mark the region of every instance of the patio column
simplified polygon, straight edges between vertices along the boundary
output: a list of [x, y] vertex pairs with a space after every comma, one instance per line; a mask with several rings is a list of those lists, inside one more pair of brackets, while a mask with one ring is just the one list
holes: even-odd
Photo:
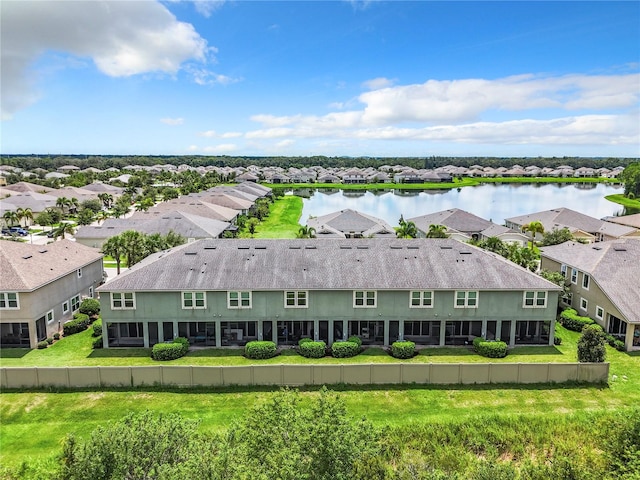
[[343, 320], [343, 338], [339, 340], [347, 340], [348, 336], [348, 320], [344, 319], [346, 320]]
[[501, 335], [502, 329], [502, 320], [497, 320], [496, 325], [496, 340], [501, 341], [502, 341]]
[[145, 348], [149, 348], [149, 333], [148, 322], [142, 322], [143, 324], [143, 347]]
[[314, 341], [318, 341], [319, 339], [319, 320], [317, 319], [316, 318], [313, 322], [313, 329], [314, 333], [313, 338]]
[[483, 339], [486, 339], [487, 331], [487, 321], [485, 317], [482, 321], [481, 330], [481, 335]]
[[216, 347], [219, 348], [221, 347], [221, 335], [222, 337], [221, 321], [219, 320], [215, 320], [215, 335]]
[[37, 336], [35, 323], [34, 321], [30, 321], [29, 323], [28, 321], [28, 327], [30, 344], [30, 348], [32, 349], [36, 349], [38, 341]]
[[510, 347], [511, 347], [515, 346], [515, 342], [516, 330], [517, 321], [515, 320], [511, 320], [509, 346]]
[[551, 320], [550, 324], [549, 339], [549, 345], [552, 346], [554, 345], [555, 331], [555, 326], [556, 322], [555, 317]]
[[334, 340], [333, 335], [334, 337], [334, 320], [329, 320], [328, 323], [328, 345], [330, 346], [333, 344]]
[[402, 319], [400, 320], [399, 321], [399, 325], [398, 340], [400, 341], [404, 341], [404, 320]]
[[385, 318], [384, 322], [383, 339], [383, 344], [386, 346], [390, 345], [389, 340], [389, 320]]
[[440, 320], [440, 333], [439, 346], [445, 346], [446, 332], [446, 321], [447, 320], [444, 319]]

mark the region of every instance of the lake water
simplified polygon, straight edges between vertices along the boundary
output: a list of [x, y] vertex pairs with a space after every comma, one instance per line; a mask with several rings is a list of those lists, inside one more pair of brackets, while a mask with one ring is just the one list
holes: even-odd
[[[321, 190], [293, 191], [302, 196], [304, 205], [300, 222], [304, 224], [310, 216], [318, 216], [345, 209], [352, 209], [383, 219], [393, 226], [397, 226], [401, 213], [405, 219], [454, 208], [462, 209], [498, 224], [503, 224], [506, 218], [563, 207], [597, 218], [623, 213], [623, 207], [605, 199], [606, 195], [623, 193], [623, 187], [606, 184], [484, 184], [478, 186], [447, 190], [406, 191], [360, 191], [335, 189], [327, 193]], [[310, 198], [304, 198], [305, 194], [310, 194]]]

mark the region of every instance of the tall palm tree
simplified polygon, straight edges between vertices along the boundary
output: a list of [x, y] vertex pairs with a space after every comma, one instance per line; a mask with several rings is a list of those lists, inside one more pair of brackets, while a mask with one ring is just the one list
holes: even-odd
[[56, 207], [60, 208], [60, 211], [61, 209], [63, 216], [65, 213], [65, 209], [68, 207], [70, 200], [65, 197], [58, 197], [56, 201]]
[[103, 210], [97, 213], [96, 218], [98, 224], [102, 222], [110, 217], [109, 213]]
[[74, 224], [66, 222], [61, 222], [59, 226], [55, 231], [54, 234], [54, 238], [58, 239], [59, 235], [62, 239], [65, 239], [65, 234], [73, 235], [75, 232]]
[[446, 233], [447, 229], [446, 226], [437, 224], [431, 224], [428, 231], [426, 235], [427, 238], [447, 238], [450, 236]]
[[98, 194], [98, 198], [102, 203], [104, 208], [110, 208], [113, 203], [113, 196], [110, 194], [105, 192], [103, 193]]
[[128, 230], [121, 233], [120, 236], [122, 240], [124, 249], [124, 253], [127, 259], [128, 266], [130, 267], [137, 263], [147, 255], [146, 251], [145, 236], [140, 232], [133, 230]]
[[25, 222], [25, 223], [24, 227], [28, 227], [34, 219], [33, 211], [29, 208], [19, 208], [16, 210], [16, 214], [18, 218], [18, 222], [21, 226], [23, 221], [21, 220], [26, 219], [31, 222]]
[[13, 211], [8, 210], [4, 212], [3, 217], [7, 227], [11, 227], [15, 226], [16, 223], [19, 223], [19, 219], [18, 214], [14, 211]]
[[529, 223], [522, 226], [522, 230], [524, 233], [531, 232], [531, 245], [532, 249], [535, 241], [536, 235], [538, 234], [542, 235], [545, 232], [543, 224], [539, 221], [533, 221]]
[[68, 200], [68, 205], [70, 214], [71, 213], [77, 213], [79, 205], [79, 202], [77, 198], [73, 197], [72, 198]]
[[297, 234], [296, 237], [299, 238], [315, 238], [316, 234], [316, 230], [312, 227], [308, 227], [307, 225], [302, 225], [299, 229]]
[[399, 227], [395, 228], [397, 238], [417, 238], [418, 230], [414, 222], [410, 221], [405, 221], [402, 214], [399, 221]]
[[120, 274], [122, 257], [124, 256], [124, 244], [122, 239], [119, 234], [110, 238], [103, 244], [102, 249], [102, 253], [111, 257], [115, 260], [118, 275]]

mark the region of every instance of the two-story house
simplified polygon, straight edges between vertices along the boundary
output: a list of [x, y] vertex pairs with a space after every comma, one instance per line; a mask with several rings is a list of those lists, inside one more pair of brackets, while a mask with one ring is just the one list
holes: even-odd
[[552, 345], [559, 287], [495, 254], [449, 239], [421, 239], [227, 240], [202, 240], [150, 256], [124, 273], [99, 288], [103, 323], [108, 326], [103, 346], [148, 346], [180, 336], [188, 337], [192, 344], [213, 346], [242, 345], [251, 340], [270, 340], [282, 344], [294, 344], [303, 336], [331, 343], [357, 334], [367, 345], [388, 345], [397, 339], [407, 339], [423, 345], [463, 345], [480, 336], [490, 339], [501, 339], [512, 345]]
[[102, 255], [98, 250], [67, 240], [62, 240], [42, 246], [8, 241], [0, 241], [0, 344], [2, 348], [12, 347], [35, 348], [38, 342], [46, 339], [62, 329], [62, 325], [71, 318], [73, 313], [77, 311], [83, 297], [94, 297], [95, 289], [103, 282], [103, 270]]

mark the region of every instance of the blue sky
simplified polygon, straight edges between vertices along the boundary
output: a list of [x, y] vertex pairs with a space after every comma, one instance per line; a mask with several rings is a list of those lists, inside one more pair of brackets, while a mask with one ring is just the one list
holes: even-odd
[[640, 2], [522, 2], [234, 1], [56, 1], [2, 0], [2, 96], [1, 153], [80, 154], [408, 156], [640, 156]]

